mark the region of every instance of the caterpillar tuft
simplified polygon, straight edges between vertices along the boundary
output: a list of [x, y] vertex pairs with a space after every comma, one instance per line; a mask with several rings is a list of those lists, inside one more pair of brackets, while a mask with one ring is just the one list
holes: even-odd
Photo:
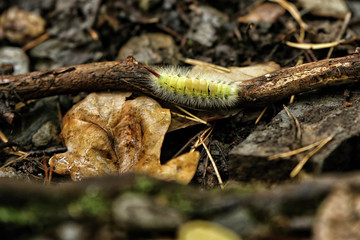
[[155, 95], [164, 100], [194, 108], [217, 109], [227, 109], [235, 106], [239, 99], [239, 87], [228, 80], [221, 74], [198, 71], [191, 71], [190, 68], [174, 66], [168, 66], [155, 68], [154, 67], [155, 73], [151, 71], [150, 78], [150, 87]]

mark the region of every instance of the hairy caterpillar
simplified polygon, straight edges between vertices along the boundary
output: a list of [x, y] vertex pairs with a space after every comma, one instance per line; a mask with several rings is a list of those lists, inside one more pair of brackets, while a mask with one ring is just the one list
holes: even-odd
[[238, 100], [238, 93], [239, 87], [233, 84], [222, 76], [221, 74], [196, 71], [190, 71], [190, 68], [183, 67], [168, 66], [164, 67], [155, 68], [155, 72], [151, 72], [150, 77], [151, 81], [150, 86], [151, 90], [160, 98], [164, 100], [195, 108], [220, 109], [224, 109], [234, 107]]

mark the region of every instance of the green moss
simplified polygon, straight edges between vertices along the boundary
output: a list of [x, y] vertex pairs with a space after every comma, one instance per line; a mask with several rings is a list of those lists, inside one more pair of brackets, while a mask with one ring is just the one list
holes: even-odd
[[136, 182], [134, 186], [134, 190], [137, 192], [142, 193], [146, 193], [153, 192], [156, 188], [156, 184], [155, 180], [149, 177], [145, 176], [139, 176], [136, 178]]
[[31, 225], [37, 222], [37, 215], [38, 209], [31, 208], [27, 209], [16, 209], [9, 207], [5, 207], [1, 206], [0, 209], [0, 222], [5, 223], [11, 223], [21, 225]]
[[68, 211], [71, 216], [76, 217], [88, 216], [89, 217], [98, 217], [100, 218], [106, 216], [110, 214], [111, 208], [111, 203], [100, 191], [94, 190], [92, 190], [77, 200], [73, 202], [68, 205]]
[[176, 202], [176, 206], [181, 212], [186, 213], [191, 213], [193, 210], [193, 203], [190, 201], [184, 199], [178, 198]]

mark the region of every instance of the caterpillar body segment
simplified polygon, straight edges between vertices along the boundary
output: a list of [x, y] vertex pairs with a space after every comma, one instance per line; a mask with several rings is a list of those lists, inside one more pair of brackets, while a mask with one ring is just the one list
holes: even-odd
[[150, 74], [151, 84], [151, 90], [160, 98], [165, 100], [194, 108], [221, 109], [227, 109], [235, 106], [239, 98], [238, 95], [238, 87], [227, 80], [220, 74], [216, 74], [204, 72], [190, 72], [190, 68], [174, 67], [164, 67], [155, 69], [159, 76], [159, 78], [153, 74]]

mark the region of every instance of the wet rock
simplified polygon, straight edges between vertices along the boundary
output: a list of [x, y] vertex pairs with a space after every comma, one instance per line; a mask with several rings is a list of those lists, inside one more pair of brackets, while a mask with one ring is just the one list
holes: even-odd
[[243, 236], [249, 236], [259, 234], [265, 234], [267, 230], [263, 230], [257, 226], [258, 223], [254, 220], [254, 216], [252, 216], [250, 211], [248, 209], [241, 207], [237, 207], [239, 208], [235, 208], [230, 212], [232, 213], [222, 215], [214, 219], [213, 218], [214, 222], [218, 223], [231, 229], [235, 232], [242, 235]]
[[16, 7], [12, 7], [3, 13], [0, 17], [0, 37], [6, 37], [10, 42], [20, 44], [24, 44], [43, 33], [45, 29], [45, 25], [46, 23], [44, 19], [40, 16], [34, 13], [28, 12], [21, 10]]
[[341, 0], [299, 0], [298, 3], [302, 6], [304, 10], [309, 11], [310, 9], [311, 14], [318, 16], [329, 17], [343, 18], [349, 10], [345, 1]]
[[191, 30], [188, 34], [188, 38], [197, 42], [205, 46], [209, 47], [218, 39], [218, 35], [216, 33], [217, 30], [229, 21], [228, 16], [221, 12], [211, 7], [207, 6], [197, 6], [192, 13]]
[[50, 21], [53, 23], [51, 28], [47, 31], [52, 35], [57, 36], [57, 38], [62, 40], [69, 41], [80, 44], [82, 44], [93, 41], [88, 31], [93, 27], [93, 25], [97, 16], [97, 13], [101, 0], [85, 1], [86, 2], [75, 0], [68, 0], [66, 1], [56, 1], [55, 11], [52, 13], [53, 17]]
[[168, 64], [177, 64], [179, 56], [180, 56], [179, 51], [172, 37], [168, 35], [160, 33], [152, 33], [150, 34], [145, 34], [131, 38], [120, 50], [118, 55], [117, 60], [125, 58], [130, 55], [134, 57], [139, 61], [150, 64], [150, 65], [164, 62]]
[[134, 194], [124, 194], [119, 197], [114, 201], [113, 206], [113, 214], [116, 221], [120, 226], [125, 227], [130, 230], [134, 230], [138, 231], [145, 230], [173, 230], [183, 222], [183, 218], [179, 212], [173, 208], [169, 207], [165, 203], [157, 202], [150, 198], [144, 195]]
[[354, 101], [351, 107], [345, 107], [343, 100], [343, 94], [341, 88], [337, 93], [328, 89], [315, 93], [309, 93], [298, 97], [294, 104], [289, 106], [289, 110], [300, 122], [302, 136], [301, 140], [297, 139], [296, 127], [294, 123], [283, 110], [265, 126], [260, 126], [241, 143], [232, 150], [229, 156], [230, 160], [229, 167], [231, 177], [238, 180], [253, 179], [262, 179], [268, 181], [280, 181], [289, 178], [289, 174], [295, 166], [309, 151], [295, 155], [287, 159], [283, 158], [276, 160], [269, 161], [268, 157], [303, 147], [325, 139], [332, 136], [333, 140], [328, 143], [310, 159], [309, 163], [305, 166], [307, 170], [313, 173], [319, 173], [325, 171], [346, 171], [359, 169], [360, 165], [356, 159], [360, 158], [359, 152], [360, 118], [360, 102]]
[[[44, 13], [51, 12], [53, 9], [55, 5], [56, 0], [48, 0], [46, 1], [36, 0], [34, 1], [16, 1], [16, 5], [21, 9], [27, 11], [38, 13]], [[42, 16], [45, 18], [46, 18], [44, 15]]]
[[0, 178], [9, 178], [15, 180], [20, 180], [26, 182], [30, 182], [30, 179], [28, 175], [26, 174], [21, 173], [16, 171], [13, 167], [4, 167], [0, 168]]
[[0, 49], [0, 64], [9, 64], [13, 65], [14, 75], [19, 74], [21, 74], [29, 72], [29, 59], [27, 55], [19, 48], [13, 47], [3, 47], [1, 48]]
[[37, 59], [35, 66], [35, 70], [45, 70], [57, 68], [65, 66], [76, 65], [91, 61], [96, 61], [103, 57], [101, 53], [97, 51], [97, 44], [94, 42], [89, 44], [85, 47], [77, 47], [77, 45], [73, 43], [59, 40], [60, 39], [50, 39], [34, 47], [30, 52], [30, 56]]
[[58, 236], [58, 239], [63, 240], [71, 240], [84, 239], [83, 229], [82, 226], [75, 222], [64, 222], [57, 228], [56, 232]]
[[58, 113], [57, 106], [58, 97], [47, 97], [49, 98], [44, 98], [35, 103], [35, 105], [31, 108], [29, 112], [23, 113], [23, 117], [20, 122], [15, 125], [13, 130], [5, 129], [5, 135], [8, 136], [9, 140], [17, 142], [20, 145], [27, 145], [32, 143], [32, 139], [34, 134], [39, 131], [39, 130], [46, 122], [50, 121], [57, 125], [59, 125]]
[[314, 226], [314, 240], [333, 240], [340, 239], [355, 240], [360, 239], [360, 194], [359, 187], [351, 186], [355, 184], [340, 184], [323, 202], [316, 216], [316, 220]]
[[48, 121], [33, 135], [32, 140], [33, 144], [37, 147], [45, 146], [49, 144], [56, 145], [60, 143], [61, 141], [58, 135], [60, 131], [59, 126], [53, 122], [52, 121]]

